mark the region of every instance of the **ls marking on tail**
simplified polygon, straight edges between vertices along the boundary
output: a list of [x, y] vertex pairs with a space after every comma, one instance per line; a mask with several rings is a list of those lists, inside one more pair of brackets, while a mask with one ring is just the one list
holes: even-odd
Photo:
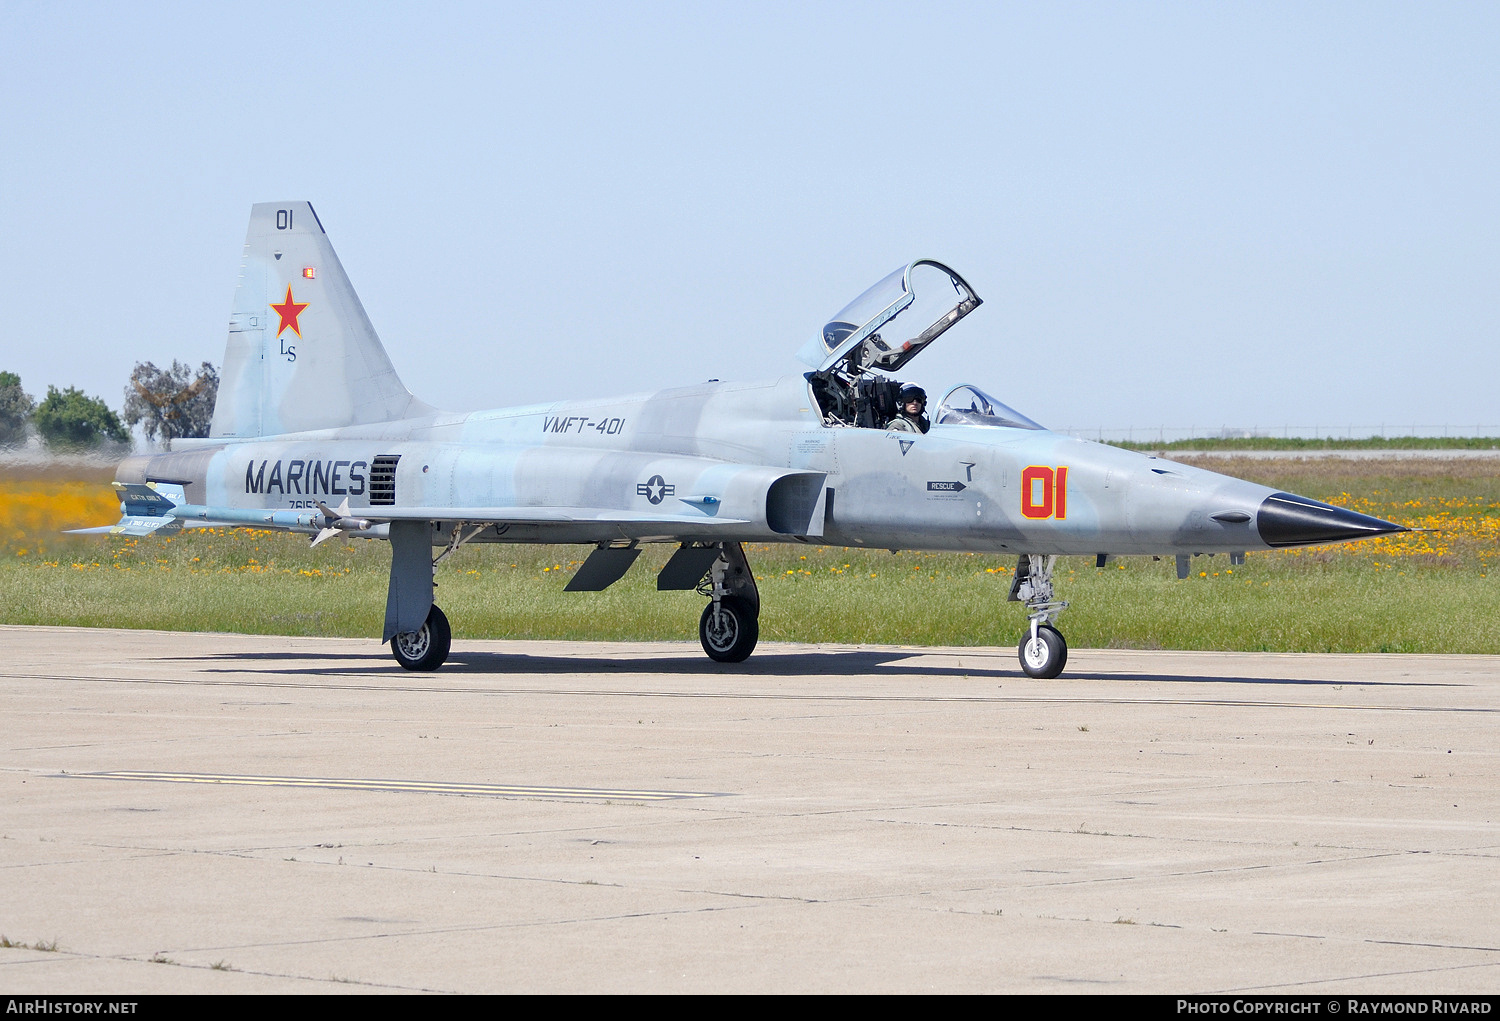
[[[280, 319], [280, 324], [276, 336], [280, 339], [283, 332], [289, 328], [301, 339], [299, 320], [300, 314], [307, 308], [309, 303], [299, 303], [295, 301], [292, 289], [288, 284], [285, 298], [282, 304], [270, 304], [271, 308], [276, 311]], [[281, 338], [280, 345], [280, 352], [288, 362], [296, 362], [295, 346], [290, 346]]]

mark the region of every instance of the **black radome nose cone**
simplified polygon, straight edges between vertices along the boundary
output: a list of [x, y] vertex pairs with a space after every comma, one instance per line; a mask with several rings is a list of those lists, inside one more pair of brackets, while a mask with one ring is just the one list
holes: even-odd
[[1283, 492], [1273, 494], [1264, 500], [1256, 515], [1256, 524], [1262, 540], [1270, 547], [1285, 547], [1348, 541], [1410, 530], [1401, 525], [1292, 494]]

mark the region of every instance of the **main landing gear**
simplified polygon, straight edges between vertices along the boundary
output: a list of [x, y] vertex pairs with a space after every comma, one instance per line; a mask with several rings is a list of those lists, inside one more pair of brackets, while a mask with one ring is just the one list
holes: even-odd
[[739, 543], [719, 544], [719, 554], [700, 583], [698, 591], [710, 599], [700, 618], [699, 633], [702, 646], [709, 657], [718, 662], [742, 662], [753, 652], [758, 640], [759, 598], [753, 575]]
[[740, 662], [748, 658], [758, 641], [758, 617], [744, 599], [733, 596], [725, 596], [705, 607], [700, 619], [699, 631], [701, 644], [709, 657], [719, 662]]
[[1021, 667], [1028, 676], [1041, 679], [1051, 679], [1060, 675], [1067, 661], [1067, 645], [1061, 633], [1053, 625], [1053, 621], [1069, 603], [1055, 599], [1051, 579], [1057, 556], [1021, 555], [1008, 599], [1025, 603], [1029, 613], [1029, 630], [1018, 646]]
[[403, 668], [415, 671], [434, 671], [444, 663], [450, 650], [451, 640], [451, 631], [449, 623], [443, 611], [434, 603], [430, 608], [425, 622], [418, 631], [392, 635], [391, 644], [392, 655]]
[[398, 520], [389, 526], [392, 561], [383, 640], [389, 641], [394, 658], [405, 669], [415, 671], [435, 671], [445, 662], [451, 647], [451, 629], [445, 614], [433, 601], [435, 568], [441, 560], [478, 535], [485, 525], [470, 527], [464, 522], [455, 523], [446, 549], [435, 559], [431, 558], [434, 524], [427, 522]]

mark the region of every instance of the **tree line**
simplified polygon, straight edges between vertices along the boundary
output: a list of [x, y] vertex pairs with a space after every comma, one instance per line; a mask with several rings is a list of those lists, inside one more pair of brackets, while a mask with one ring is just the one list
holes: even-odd
[[129, 427], [140, 424], [148, 441], [160, 441], [169, 450], [173, 439], [181, 437], [206, 437], [209, 432], [220, 378], [214, 365], [204, 361], [195, 373], [191, 366], [174, 360], [169, 369], [160, 369], [150, 361], [136, 363], [124, 391], [123, 413], [117, 414], [101, 398], [87, 395], [75, 387], [60, 389], [49, 384], [45, 398], [39, 402], [23, 389], [20, 377], [11, 371], [0, 371], [0, 447], [25, 444], [33, 431], [50, 450], [66, 452], [128, 448], [132, 442]]

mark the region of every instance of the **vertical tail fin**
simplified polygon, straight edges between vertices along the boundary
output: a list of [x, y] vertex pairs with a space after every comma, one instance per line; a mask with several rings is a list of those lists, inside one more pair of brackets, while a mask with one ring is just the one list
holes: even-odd
[[240, 278], [233, 305], [224, 365], [210, 435], [214, 437], [252, 437], [395, 420], [430, 413], [433, 409], [416, 398], [403, 386], [309, 202], [282, 202], [254, 204], [245, 243]]

